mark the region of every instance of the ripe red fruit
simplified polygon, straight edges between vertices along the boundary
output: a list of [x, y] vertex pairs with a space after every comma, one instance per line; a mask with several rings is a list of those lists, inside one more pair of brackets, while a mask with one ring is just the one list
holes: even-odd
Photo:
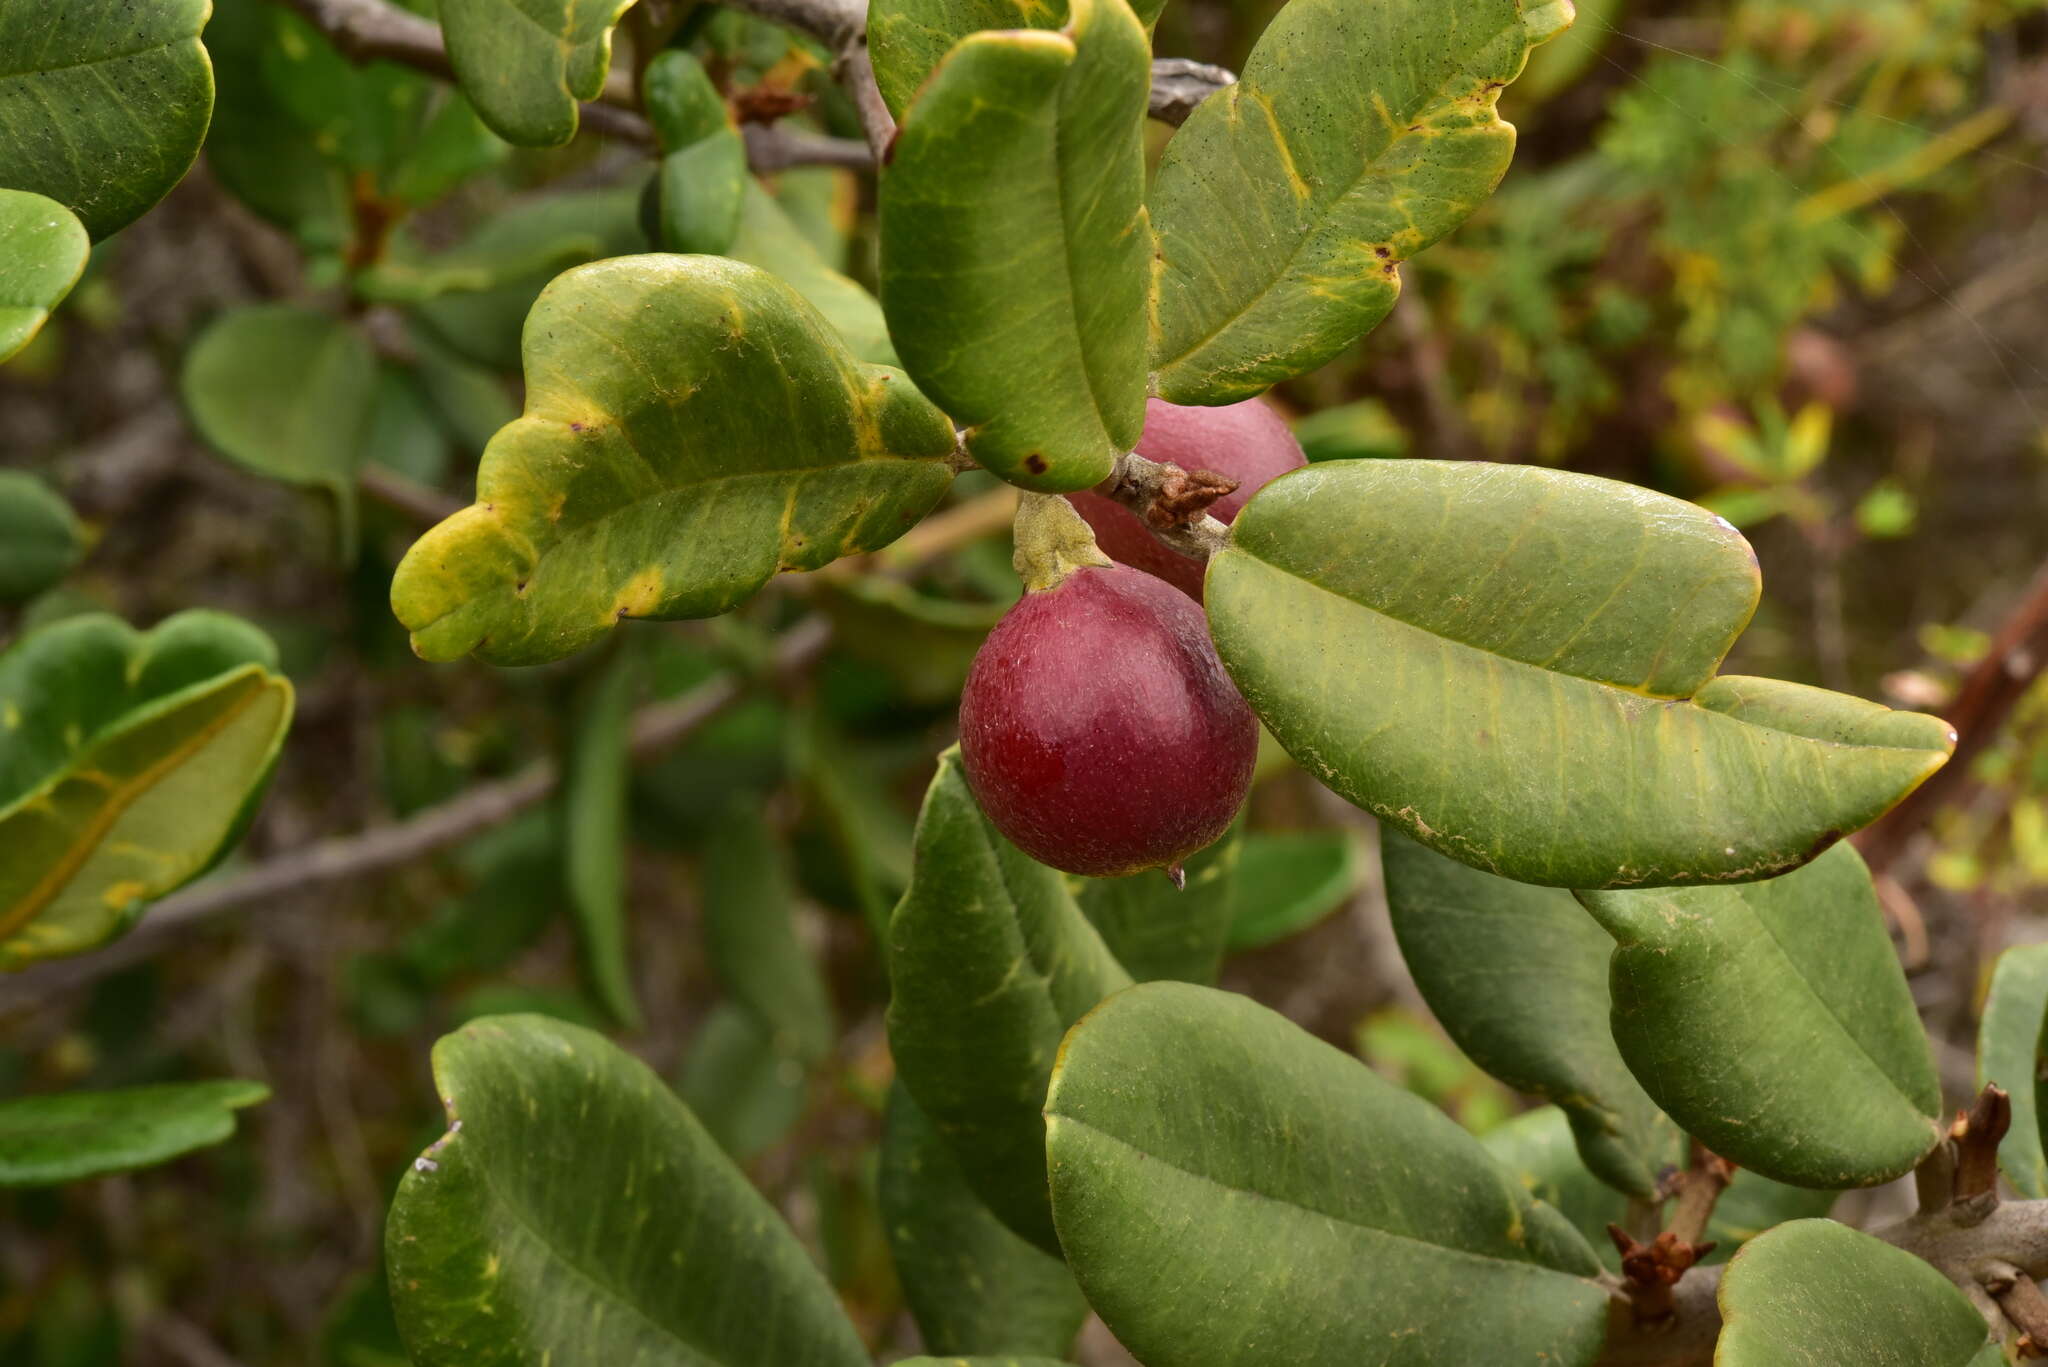
[[[1180, 406], [1156, 398], [1148, 400], [1146, 422], [1135, 451], [1151, 460], [1175, 464], [1187, 470], [1208, 469], [1239, 481], [1239, 488], [1210, 505], [1209, 513], [1228, 525], [1256, 490], [1280, 475], [1307, 464], [1306, 457], [1287, 425], [1270, 405], [1258, 398], [1220, 407]], [[1100, 548], [1113, 559], [1165, 579], [1199, 601], [1202, 597], [1203, 565], [1159, 543], [1135, 513], [1098, 494], [1082, 490], [1067, 496], [1092, 528]]]
[[1134, 568], [1076, 568], [1056, 586], [1029, 593], [996, 625], [973, 661], [961, 703], [961, 752], [966, 779], [989, 819], [1011, 842], [1040, 862], [1065, 871], [1095, 877], [1121, 876], [1160, 866], [1177, 876], [1179, 863], [1223, 835], [1248, 793], [1257, 747], [1257, 723], [1220, 665], [1199, 607], [1171, 586]]

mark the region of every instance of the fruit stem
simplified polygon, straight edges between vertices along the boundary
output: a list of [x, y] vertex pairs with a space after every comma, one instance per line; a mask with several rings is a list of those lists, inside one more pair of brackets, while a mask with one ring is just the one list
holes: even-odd
[[1013, 563], [1028, 592], [1040, 592], [1056, 588], [1079, 567], [1109, 567], [1114, 563], [1098, 547], [1088, 524], [1064, 497], [1026, 492], [1021, 497], [1013, 527], [1015, 546]]

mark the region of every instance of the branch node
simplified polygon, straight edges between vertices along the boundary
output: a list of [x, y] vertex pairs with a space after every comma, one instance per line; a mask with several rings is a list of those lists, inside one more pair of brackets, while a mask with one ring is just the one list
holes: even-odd
[[2015, 1347], [2020, 1359], [2048, 1359], [2048, 1301], [2035, 1281], [2025, 1271], [2010, 1263], [2000, 1261], [1988, 1264], [1979, 1276], [1980, 1283], [1991, 1295], [2008, 1320], [2021, 1334]]
[[1967, 1112], [1960, 1112], [1950, 1130], [1948, 1142], [1954, 1146], [1956, 1156], [1953, 1195], [1956, 1206], [1969, 1208], [1975, 1218], [1970, 1223], [1981, 1221], [1997, 1204], [1998, 1147], [2011, 1125], [2011, 1105], [2008, 1093], [1993, 1083], [1985, 1087]]

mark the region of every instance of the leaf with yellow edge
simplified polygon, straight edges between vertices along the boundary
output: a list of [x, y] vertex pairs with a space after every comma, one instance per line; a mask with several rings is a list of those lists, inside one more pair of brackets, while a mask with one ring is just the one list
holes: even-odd
[[430, 530], [401, 561], [392, 588], [392, 606], [423, 658], [446, 661], [473, 651], [493, 664], [520, 665], [558, 659], [592, 643], [625, 617], [706, 617], [729, 611], [780, 570], [806, 570], [889, 543], [931, 509], [951, 481], [952, 425], [899, 372], [857, 362], [828, 323], [789, 286], [760, 270], [719, 257], [646, 255], [595, 262], [557, 277], [535, 304], [523, 335], [526, 413], [494, 436], [481, 459], [477, 502]]
[[1398, 265], [1458, 226], [1492, 191], [1510, 164], [1515, 134], [1494, 110], [1498, 94], [1521, 70], [1530, 49], [1571, 23], [1571, 0], [1291, 0], [1263, 33], [1239, 81], [1200, 105], [1167, 147], [1148, 201], [1158, 236], [1152, 361], [1159, 396], [1180, 403], [1220, 404], [1247, 397], [1326, 361], [1385, 317], [1399, 293]]
[[173, 617], [146, 634], [102, 613], [69, 619], [33, 633], [0, 657], [0, 870], [0, 969], [93, 948], [129, 927], [143, 906], [203, 872], [240, 832], [273, 764], [291, 717], [291, 684], [275, 673], [275, 650], [263, 633], [229, 616], [196, 610]]

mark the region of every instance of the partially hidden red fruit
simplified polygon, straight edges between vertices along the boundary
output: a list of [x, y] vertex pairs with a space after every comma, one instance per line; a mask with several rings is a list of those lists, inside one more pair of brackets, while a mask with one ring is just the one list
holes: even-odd
[[1224, 834], [1247, 795], [1257, 748], [1256, 720], [1227, 676], [1209, 639], [1203, 612], [1180, 591], [1139, 570], [1118, 566], [1076, 569], [1055, 587], [1027, 594], [994, 628], [976, 656], [965, 685], [960, 712], [962, 761], [967, 781], [990, 820], [1012, 843], [1042, 863], [1076, 874], [1106, 878], [1177, 865]]
[[[1209, 513], [1228, 525], [1258, 489], [1280, 475], [1307, 464], [1303, 450], [1277, 412], [1260, 397], [1220, 407], [1181, 406], [1149, 398], [1146, 421], [1135, 451], [1151, 460], [1178, 465], [1185, 470], [1208, 469], [1239, 481], [1239, 488], [1210, 505]], [[1098, 494], [1082, 490], [1067, 496], [1091, 527], [1102, 550], [1114, 560], [1163, 578], [1199, 601], [1202, 596], [1203, 566], [1160, 543], [1134, 512]]]

